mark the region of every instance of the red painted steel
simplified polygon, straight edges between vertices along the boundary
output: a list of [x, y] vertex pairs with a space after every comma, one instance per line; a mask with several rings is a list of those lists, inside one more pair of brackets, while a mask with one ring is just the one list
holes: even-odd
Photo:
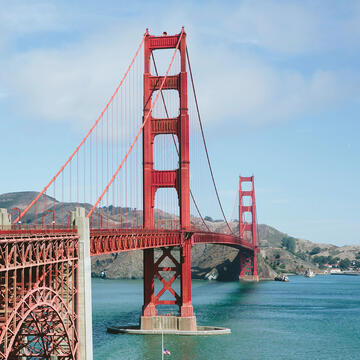
[[[240, 278], [250, 275], [257, 279], [258, 279], [257, 266], [257, 254], [258, 250], [257, 245], [257, 229], [256, 208], [255, 195], [254, 176], [248, 177], [243, 177], [239, 176], [239, 230], [240, 238], [251, 242], [253, 248], [253, 252], [241, 252], [240, 257]], [[251, 183], [251, 190], [243, 190], [243, 183]], [[251, 214], [251, 223], [247, 223], [245, 217], [246, 212]], [[248, 200], [246, 205], [243, 203]]]
[[[150, 229], [154, 227], [154, 208], [156, 192], [159, 188], [175, 188], [179, 199], [180, 227], [182, 231], [190, 231], [190, 178], [189, 155], [189, 123], [187, 89], [186, 50], [186, 34], [183, 28], [180, 34], [169, 37], [165, 34], [159, 37], [150, 35], [147, 31], [144, 44], [144, 120], [150, 117], [152, 121], [144, 125], [143, 138], [143, 189], [144, 229]], [[191, 302], [191, 241], [186, 237], [180, 240], [181, 254], [180, 266], [174, 276], [181, 277], [181, 293], [180, 298], [173, 290], [169, 290], [173, 281], [169, 283], [164, 282], [163, 278], [160, 279], [163, 285], [163, 291], [168, 290], [175, 298], [172, 303], [179, 305], [181, 316], [192, 316], [193, 312]], [[179, 145], [179, 166], [178, 170], [164, 171], [154, 170], [153, 151], [154, 137], [160, 134], [173, 134], [178, 137]], [[144, 250], [144, 299], [143, 316], [156, 316], [156, 306], [163, 304], [154, 293], [154, 275], [159, 278], [158, 269], [158, 262], [155, 262], [153, 250]], [[173, 48], [180, 53], [180, 73], [172, 76], [153, 76], [150, 72], [151, 51], [164, 48]], [[180, 111], [179, 117], [175, 119], [157, 119], [152, 116], [151, 98], [154, 92], [159, 89], [157, 96], [164, 90], [177, 90], [179, 95]], [[172, 256], [169, 252], [163, 249], [163, 255]], [[159, 86], [160, 82], [163, 86]]]
[[179, 117], [175, 118], [160, 119], [151, 117], [151, 120], [152, 132], [154, 135], [167, 134], [177, 134], [178, 129]]
[[253, 244], [238, 237], [232, 235], [220, 233], [199, 232], [195, 232], [192, 237], [193, 244], [209, 243], [216, 244], [220, 244], [232, 246], [239, 248], [242, 251], [254, 251], [254, 247]]
[[161, 247], [180, 246], [182, 235], [181, 231], [152, 229], [104, 229], [100, 230], [92, 229], [90, 233], [91, 243], [90, 251], [92, 256], [127, 251], [149, 249]]
[[165, 247], [176, 247], [185, 245], [184, 243], [192, 245], [210, 243], [227, 245], [236, 247], [245, 252], [254, 251], [254, 247], [252, 243], [246, 241], [234, 236], [226, 234], [216, 233], [200, 232], [197, 230], [186, 232], [179, 230], [140, 229], [91, 229], [90, 235], [91, 243], [91, 247], [90, 251], [92, 256], [128, 251], [149, 249]]
[[78, 238], [77, 234], [66, 232], [28, 234], [21, 232], [0, 231], [0, 359], [16, 359], [24, 357], [37, 358], [50, 358], [50, 354], [62, 359], [76, 359], [78, 354], [77, 315], [77, 290]]
[[[153, 300], [156, 305], [175, 305], [182, 306], [182, 298], [172, 287], [172, 285], [177, 278], [181, 275], [181, 266], [179, 262], [172, 253], [172, 248], [168, 247], [166, 248], [161, 248], [162, 252], [161, 256], [158, 258], [154, 264], [154, 273], [161, 283], [162, 287], [160, 291], [154, 296]], [[161, 300], [161, 296], [162, 297], [167, 290], [172, 296], [174, 300]], [[166, 260], [172, 264], [172, 266], [161, 266], [162, 262]]]

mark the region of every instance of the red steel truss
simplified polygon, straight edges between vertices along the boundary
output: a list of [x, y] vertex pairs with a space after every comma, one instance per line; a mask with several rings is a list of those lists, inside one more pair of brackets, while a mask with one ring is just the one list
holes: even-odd
[[130, 229], [92, 229], [90, 233], [91, 243], [91, 255], [98, 255], [133, 250], [141, 250], [161, 247], [176, 246], [180, 246], [181, 242], [181, 231], [159, 230], [158, 229], [152, 230]]
[[56, 355], [58, 359], [76, 359], [78, 342], [77, 329], [77, 285], [78, 237], [76, 233], [67, 231], [50, 234], [29, 234], [16, 232], [12, 235], [10, 231], [0, 231], [0, 359], [37, 358], [50, 358], [50, 355]]
[[125, 229], [93, 229], [90, 231], [91, 247], [90, 251], [92, 256], [126, 251], [151, 249], [152, 248], [167, 247], [182, 246], [184, 242], [188, 242], [192, 245], [210, 243], [234, 246], [244, 251], [254, 251], [253, 244], [231, 235], [218, 233], [213, 233], [194, 231], [183, 232], [179, 230], [163, 230], [155, 229], [151, 230]]

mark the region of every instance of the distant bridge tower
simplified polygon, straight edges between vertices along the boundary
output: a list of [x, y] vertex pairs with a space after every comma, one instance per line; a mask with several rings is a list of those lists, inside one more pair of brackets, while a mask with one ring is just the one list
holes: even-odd
[[[146, 31], [144, 47], [144, 118], [150, 117], [143, 130], [143, 203], [144, 215], [143, 224], [145, 229], [154, 229], [154, 208], [156, 191], [160, 188], [175, 188], [179, 199], [180, 221], [180, 226], [183, 233], [183, 240], [180, 250], [180, 259], [179, 263], [171, 253], [171, 248], [162, 248], [162, 254], [158, 260], [154, 260], [154, 249], [144, 250], [144, 303], [141, 324], [142, 329], [153, 329], [159, 326], [167, 326], [163, 322], [166, 317], [159, 317], [157, 311], [157, 305], [178, 305], [180, 310], [179, 326], [184, 330], [196, 330], [196, 320], [193, 314], [193, 307], [191, 301], [191, 239], [186, 236], [186, 232], [190, 229], [190, 181], [189, 158], [189, 126], [186, 59], [186, 34], [183, 28], [181, 34], [170, 36], [152, 36]], [[180, 40], [178, 48], [180, 55], [181, 69], [178, 75], [167, 76], [163, 88], [165, 90], [178, 90], [180, 107], [179, 116], [174, 118], [163, 118], [159, 119], [152, 117], [151, 108], [151, 100], [153, 92], [160, 89], [164, 76], [155, 76], [150, 74], [150, 59], [152, 51], [159, 49], [165, 49], [176, 48]], [[153, 151], [154, 137], [161, 134], [172, 134], [177, 136], [179, 145], [179, 168], [175, 170], [154, 170]], [[177, 294], [171, 285], [179, 276], [181, 280], [181, 294]], [[163, 288], [155, 295], [154, 276], [161, 281]], [[169, 291], [173, 295], [174, 300], [160, 300], [165, 291]], [[167, 280], [160, 274], [167, 271], [176, 273]], [[170, 260], [174, 265], [170, 267], [161, 264], [165, 259]]]
[[[240, 252], [240, 279], [249, 280], [258, 280], [257, 265], [257, 255], [258, 251], [257, 244], [257, 229], [256, 206], [255, 197], [254, 176], [248, 177], [239, 177], [239, 234], [242, 239], [246, 241], [251, 242], [254, 247], [254, 252]], [[251, 188], [246, 190], [243, 189], [243, 183], [251, 183]]]

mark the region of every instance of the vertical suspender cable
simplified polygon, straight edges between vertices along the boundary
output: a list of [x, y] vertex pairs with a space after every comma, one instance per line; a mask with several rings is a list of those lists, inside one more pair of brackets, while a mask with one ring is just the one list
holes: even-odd
[[144, 127], [149, 119], [150, 115], [155, 104], [163, 87], [168, 76], [168, 74], [172, 65], [181, 40], [183, 33], [183, 29], [180, 34], [178, 42], [173, 55], [169, 66], [160, 86], [159, 91], [151, 105], [149, 112], [143, 122], [135, 138], [132, 142], [124, 158], [109, 182], [105, 188], [103, 192], [94, 205], [86, 217], [90, 217], [92, 213], [99, 203], [115, 179], [118, 173], [126, 161], [142, 132]]
[[203, 142], [205, 149], [208, 164], [211, 176], [219, 206], [226, 224], [231, 233], [234, 235], [233, 231], [230, 227], [225, 215], [222, 204], [221, 203], [219, 195], [215, 181], [213, 172], [208, 152], [205, 138], [201, 119], [198, 103], [194, 84], [193, 78], [190, 61], [189, 58], [188, 50], [186, 47], [186, 53], [189, 66], [190, 75], [192, 86], [195, 102], [199, 122], [202, 136]]
[[25, 209], [14, 221], [13, 223], [16, 224], [29, 210], [38, 200], [45, 192], [69, 163], [78, 152], [81, 147], [86, 140], [90, 135], [102, 117], [109, 105], [113, 100], [115, 96], [121, 87], [123, 83], [134, 63], [143, 45], [146, 36], [144, 36], [128, 68], [118, 86], [107, 104], [104, 109], [89, 131], [75, 150], [61, 168], [44, 188], [35, 198]]

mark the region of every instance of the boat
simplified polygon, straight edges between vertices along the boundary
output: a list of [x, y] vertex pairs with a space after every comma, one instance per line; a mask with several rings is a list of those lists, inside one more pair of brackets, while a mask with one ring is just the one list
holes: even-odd
[[289, 282], [289, 280], [287, 276], [282, 274], [280, 275], [275, 276], [274, 280], [277, 281]]
[[309, 268], [305, 271], [304, 276], [310, 278], [311, 278], [315, 277], [315, 273]]

